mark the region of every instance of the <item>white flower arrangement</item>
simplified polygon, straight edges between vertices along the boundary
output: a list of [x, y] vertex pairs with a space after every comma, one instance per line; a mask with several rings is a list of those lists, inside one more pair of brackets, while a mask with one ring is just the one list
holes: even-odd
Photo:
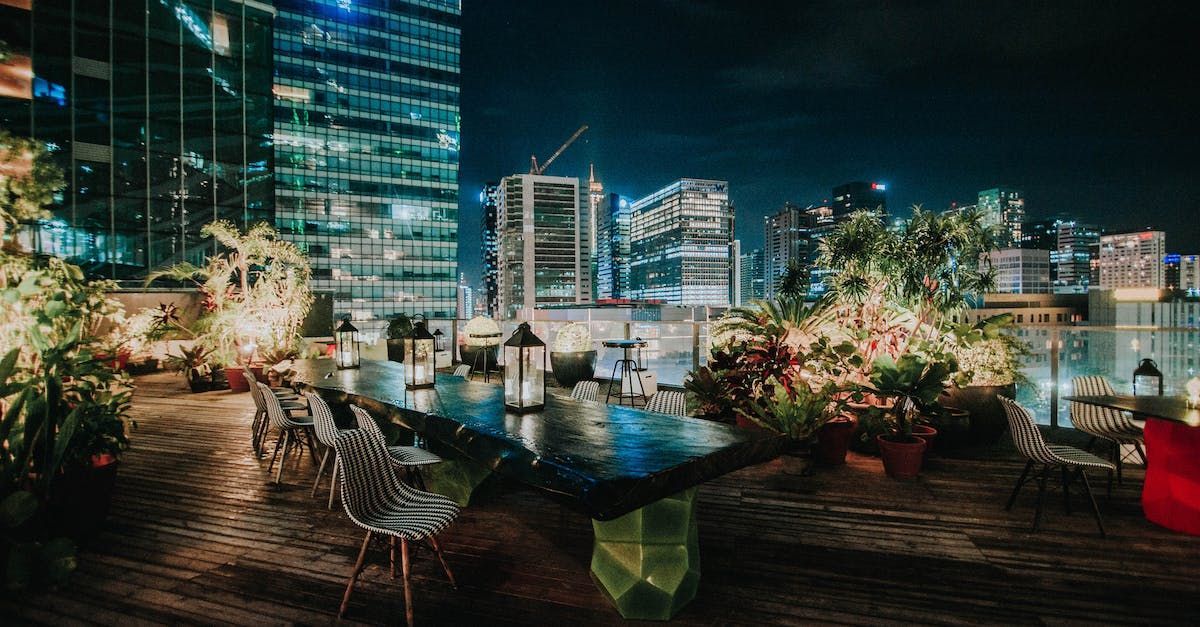
[[593, 342], [589, 327], [586, 323], [574, 322], [566, 325], [558, 331], [553, 344], [552, 351], [561, 353], [572, 352], [584, 352], [593, 350]]
[[1019, 367], [1006, 344], [998, 339], [979, 341], [965, 348], [959, 348], [956, 352], [960, 370], [970, 375], [969, 386], [997, 386], [1013, 384], [1015, 380], [1015, 368]]
[[464, 329], [466, 335], [465, 344], [472, 347], [483, 347], [498, 346], [501, 342], [501, 329], [495, 321], [485, 316], [477, 316], [469, 321]]

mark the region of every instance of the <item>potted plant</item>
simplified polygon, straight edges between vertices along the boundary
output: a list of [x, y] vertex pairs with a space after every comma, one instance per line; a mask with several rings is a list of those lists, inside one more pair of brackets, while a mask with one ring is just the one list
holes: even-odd
[[550, 360], [554, 376], [560, 386], [571, 388], [580, 381], [590, 380], [594, 377], [597, 352], [594, 348], [589, 326], [580, 322], [573, 322], [564, 326], [559, 330], [551, 347]]
[[484, 316], [477, 316], [468, 322], [464, 329], [465, 337], [463, 343], [460, 347], [460, 357], [462, 362], [485, 371], [495, 370], [498, 361], [499, 347], [503, 338], [499, 325], [491, 319]]
[[894, 359], [888, 355], [879, 356], [873, 363], [869, 384], [863, 387], [874, 394], [895, 399], [895, 405], [887, 415], [887, 432], [876, 437], [886, 472], [891, 478], [910, 479], [917, 477], [928, 442], [913, 435], [913, 423], [921, 413], [927, 415], [936, 409], [938, 399], [956, 368], [952, 357], [939, 355], [935, 358], [913, 352]]
[[413, 324], [410, 316], [404, 313], [400, 313], [389, 321], [387, 328], [387, 340], [386, 340], [388, 360], [394, 362], [403, 363], [405, 356], [405, 342], [403, 341], [413, 330]]
[[203, 345], [196, 343], [189, 347], [180, 347], [180, 355], [168, 354], [166, 365], [171, 370], [185, 375], [190, 390], [194, 393], [208, 391], [213, 388], [212, 376], [213, 368], [208, 362], [208, 358], [212, 351]]
[[943, 405], [965, 410], [969, 416], [968, 444], [979, 446], [993, 446], [1000, 440], [1007, 427], [1007, 418], [997, 395], [1015, 398], [1017, 384], [1025, 382], [1020, 359], [1030, 354], [1029, 347], [1015, 335], [1011, 314], [1002, 314], [981, 320], [973, 325], [958, 325], [953, 332], [957, 341], [951, 349], [955, 355], [960, 370], [940, 401]]
[[759, 428], [784, 435], [792, 442], [791, 450], [805, 456], [811, 449], [812, 440], [817, 432], [830, 418], [835, 410], [834, 387], [828, 383], [815, 389], [803, 377], [794, 377], [786, 384], [771, 376], [764, 382], [761, 389], [751, 400], [737, 409], [739, 416]]
[[151, 274], [146, 283], [161, 279], [194, 282], [205, 297], [205, 312], [197, 322], [199, 339], [213, 350], [213, 359], [223, 367], [231, 390], [237, 392], [249, 390], [249, 385], [243, 376], [244, 369], [262, 367], [254, 364], [256, 357], [285, 347], [294, 347], [298, 341], [300, 328], [312, 302], [309, 280], [311, 271], [306, 258], [294, 244], [281, 239], [276, 231], [266, 223], [256, 224], [244, 233], [228, 221], [219, 220], [203, 226], [201, 234], [212, 238], [223, 247], [223, 251], [209, 257], [204, 267], [183, 263]]

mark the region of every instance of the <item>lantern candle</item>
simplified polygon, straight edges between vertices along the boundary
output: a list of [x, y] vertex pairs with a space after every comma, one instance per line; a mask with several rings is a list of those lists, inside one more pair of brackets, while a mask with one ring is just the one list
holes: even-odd
[[1189, 408], [1200, 408], [1200, 376], [1195, 376], [1186, 383], [1186, 388]]

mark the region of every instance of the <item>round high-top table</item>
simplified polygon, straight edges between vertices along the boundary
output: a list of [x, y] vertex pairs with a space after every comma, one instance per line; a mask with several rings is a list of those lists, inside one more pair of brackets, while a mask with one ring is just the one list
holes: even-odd
[[1132, 413], [1139, 417], [1145, 417], [1144, 437], [1146, 449], [1147, 463], [1142, 495], [1143, 512], [1148, 520], [1166, 528], [1192, 535], [1200, 535], [1200, 409], [1188, 407], [1185, 399], [1160, 396], [1103, 396], [1067, 396], [1064, 400], [1111, 408]]

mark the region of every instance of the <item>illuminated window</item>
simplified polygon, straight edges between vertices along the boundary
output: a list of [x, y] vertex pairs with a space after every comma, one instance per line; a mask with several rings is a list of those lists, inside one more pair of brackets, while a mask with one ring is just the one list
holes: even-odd
[[212, 22], [213, 51], [223, 56], [229, 56], [230, 52], [230, 43], [229, 28], [226, 16], [214, 12]]

